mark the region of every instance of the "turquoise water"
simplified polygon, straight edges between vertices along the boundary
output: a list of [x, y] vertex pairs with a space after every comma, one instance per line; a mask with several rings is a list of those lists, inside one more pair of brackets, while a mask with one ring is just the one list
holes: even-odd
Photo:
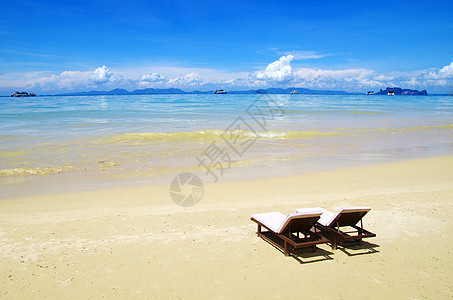
[[[222, 162], [232, 169], [236, 166], [245, 173], [254, 168], [270, 173], [283, 174], [314, 171], [329, 168], [453, 154], [453, 97], [417, 96], [364, 96], [270, 95], [162, 95], [66, 97], [0, 98], [0, 178], [44, 176], [55, 174], [108, 174], [122, 172], [178, 172], [194, 168], [204, 173], [202, 161], [206, 162], [208, 148], [213, 145], [229, 154], [230, 159]], [[219, 177], [230, 172], [224, 168], [224, 174], [218, 173]]]

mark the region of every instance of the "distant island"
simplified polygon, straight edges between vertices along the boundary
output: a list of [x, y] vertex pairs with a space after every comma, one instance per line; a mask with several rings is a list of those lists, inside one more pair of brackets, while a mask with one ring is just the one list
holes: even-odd
[[394, 95], [424, 95], [424, 96], [428, 95], [427, 91], [426, 90], [418, 91], [419, 90], [402, 89], [397, 87], [393, 87], [393, 88], [388, 87], [384, 90], [380, 89], [380, 91], [375, 94], [378, 95], [388, 95], [389, 90], [394, 92]]
[[[131, 91], [123, 89], [114, 89], [110, 91], [96, 91], [78, 92], [41, 95], [44, 96], [83, 96], [106, 95], [135, 95], [168, 94], [214, 94], [214, 90], [210, 91], [200, 91], [196, 90], [192, 91], [186, 91], [176, 88], [160, 89], [148, 88], [146, 89], [138, 89]], [[351, 92], [331, 90], [314, 90], [303, 88], [291, 87], [286, 89], [280, 88], [273, 88], [249, 90], [233, 91], [228, 91], [228, 94], [289, 94], [294, 93], [293, 94], [310, 95], [362, 95], [366, 93], [358, 92]], [[396, 87], [392, 88], [388, 87], [384, 90], [382, 89], [374, 95], [387, 95], [390, 90], [394, 90], [394, 95], [428, 95], [427, 90], [417, 91], [419, 90], [404, 89]], [[435, 94], [438, 95], [445, 95], [443, 94]], [[446, 97], [449, 94], [445, 94]]]
[[[139, 89], [131, 91], [123, 89], [116, 89], [109, 91], [95, 91], [81, 92], [65, 93], [54, 95], [57, 96], [79, 96], [102, 95], [138, 95], [161, 94], [213, 94], [215, 90], [209, 91], [201, 91], [195, 90], [190, 92], [175, 88], [161, 89], [148, 88], [146, 89]], [[254, 90], [232, 91], [228, 91], [228, 94], [290, 94], [293, 90], [297, 90], [301, 94], [324, 95], [358, 95], [363, 93], [352, 93], [343, 91], [321, 90], [313, 90], [302, 88], [298, 88], [292, 87], [287, 89], [277, 88], [260, 89]]]

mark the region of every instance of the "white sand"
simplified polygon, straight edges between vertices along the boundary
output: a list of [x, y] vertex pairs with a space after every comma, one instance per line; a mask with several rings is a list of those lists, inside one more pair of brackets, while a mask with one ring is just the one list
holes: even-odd
[[[205, 185], [205, 194], [201, 202], [192, 208], [179, 208], [169, 199], [168, 186], [161, 186], [39, 196], [0, 200], [0, 296], [14, 299], [35, 298], [181, 298], [211, 299], [216, 298], [303, 298], [418, 299], [452, 299], [453, 292], [453, 156], [449, 156], [272, 179], [211, 184]], [[360, 248], [332, 251], [328, 245], [321, 245], [316, 253], [302, 253], [298, 260], [283, 254], [255, 235], [256, 225], [250, 221], [251, 214], [272, 211], [291, 213], [294, 208], [319, 206], [334, 211], [343, 206], [371, 206], [373, 210], [364, 218], [364, 226], [378, 235]]]

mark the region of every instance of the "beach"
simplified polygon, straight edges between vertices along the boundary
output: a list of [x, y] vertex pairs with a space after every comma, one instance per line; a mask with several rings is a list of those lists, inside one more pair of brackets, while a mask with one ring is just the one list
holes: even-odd
[[[453, 296], [452, 218], [453, 206], [453, 156], [437, 157], [375, 164], [279, 177], [235, 181], [205, 182], [203, 199], [196, 205], [186, 208], [175, 205], [169, 197], [168, 184], [48, 194], [2, 199], [0, 203], [0, 277], [0, 296], [11, 299], [54, 298], [96, 298], [229, 299], [234, 298], [271, 299], [303, 297], [308, 299], [355, 298], [380, 299], [420, 299], [424, 298], [449, 299]], [[297, 258], [288, 257], [255, 235], [256, 224], [249, 220], [253, 213], [276, 211], [288, 214], [298, 208], [321, 207], [334, 211], [348, 206], [371, 206], [371, 211], [364, 217], [364, 227], [378, 235], [357, 247], [332, 250], [328, 244], [318, 246], [317, 252], [301, 252]]]
[[3, 1], [0, 5], [0, 286], [0, 299], [361, 299], [453, 299], [453, 62], [452, 57], [453, 1], [436, 1], [421, 5], [410, 1], [384, 2], [264, 1], [192, 2], [183, 1]]

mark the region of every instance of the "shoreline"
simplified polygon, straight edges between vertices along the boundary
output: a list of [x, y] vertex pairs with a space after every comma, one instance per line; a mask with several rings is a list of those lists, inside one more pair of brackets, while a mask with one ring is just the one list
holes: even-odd
[[[284, 298], [300, 296], [300, 285], [307, 298], [415, 298], [452, 298], [453, 290], [450, 279], [453, 275], [453, 222], [450, 217], [453, 210], [453, 155], [282, 177], [242, 181], [225, 181], [205, 184], [203, 199], [195, 206], [188, 208], [179, 207], [171, 201], [167, 185], [137, 187], [22, 197], [0, 200], [0, 257], [1, 295], [11, 298], [61, 297], [78, 298], [98, 297], [121, 298], [127, 297], [148, 298], [270, 298]], [[335, 211], [341, 207], [356, 206], [371, 206], [372, 210], [364, 219], [364, 227], [377, 234], [376, 238], [366, 240], [365, 247], [332, 251], [328, 245], [321, 245], [315, 253], [302, 252], [297, 260], [284, 255], [255, 235], [256, 227], [249, 217], [254, 213], [277, 211], [288, 214], [299, 208], [316, 206]]]
[[[198, 175], [205, 184], [213, 183], [213, 177], [206, 175], [206, 171], [203, 167], [188, 166], [177, 169], [164, 169], [156, 171], [140, 171], [126, 170], [78, 172], [66, 172], [54, 174], [0, 177], [0, 200], [38, 195], [44, 196], [65, 193], [73, 193], [115, 189], [140, 188], [147, 186], [169, 186], [174, 177], [182, 173], [189, 172]], [[313, 161], [309, 157], [290, 159], [274, 160], [270, 162], [256, 162], [245, 160], [225, 171], [224, 175], [219, 178], [219, 183], [238, 182], [287, 178], [302, 175], [314, 175], [318, 173], [337, 171], [411, 161], [449, 157], [450, 155], [441, 155], [429, 157], [412, 157], [402, 160], [396, 157], [392, 158], [379, 158], [375, 161], [357, 160], [353, 161], [349, 160], [342, 161], [346, 156], [340, 154], [318, 158]]]

